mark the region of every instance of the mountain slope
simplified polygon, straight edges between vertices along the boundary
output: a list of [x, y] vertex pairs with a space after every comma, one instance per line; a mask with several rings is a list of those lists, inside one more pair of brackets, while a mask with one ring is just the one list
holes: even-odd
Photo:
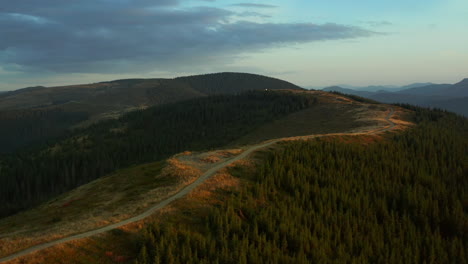
[[460, 82], [446, 88], [441, 91], [441, 95], [456, 97], [467, 97], [468, 95], [468, 78], [466, 78]]
[[173, 79], [126, 79], [90, 84], [63, 86], [46, 88], [41, 86], [22, 89], [3, 93], [0, 97], [0, 110], [24, 109], [31, 108], [62, 105], [77, 102], [84, 104], [94, 105], [99, 104], [104, 106], [111, 105], [121, 109], [128, 106], [137, 107], [154, 105], [208, 95], [233, 93], [237, 93], [249, 90], [280, 89], [301, 89], [300, 87], [285, 81], [265, 76], [243, 73], [225, 73], [210, 74], [180, 77]]
[[[183, 77], [172, 79], [131, 79], [97, 83], [93, 84], [53, 87], [49, 88], [41, 87], [32, 87], [5, 93], [0, 96], [0, 125], [3, 129], [0, 133], [0, 153], [12, 152], [19, 148], [36, 143], [41, 143], [66, 133], [70, 128], [88, 126], [101, 120], [114, 119], [125, 113], [139, 109], [217, 94], [232, 94], [250, 90], [302, 89], [293, 84], [273, 78], [258, 75], [239, 73], [218, 73], [196, 76]], [[58, 119], [51, 113], [61, 113]], [[37, 119], [31, 119], [30, 116], [41, 116]]]
[[[316, 140], [291, 142], [256, 156], [254, 164], [245, 162], [229, 170], [236, 185], [229, 185], [207, 194], [208, 187], [200, 191], [198, 199], [185, 199], [174, 206], [172, 211], [153, 220], [140, 233], [145, 237], [139, 249], [134, 251], [138, 263], [163, 263], [169, 260], [179, 264], [202, 261], [228, 263], [234, 259], [241, 263], [401, 263], [402, 259], [407, 263], [466, 263], [466, 249], [464, 237], [468, 216], [464, 208], [467, 181], [464, 162], [465, 152], [468, 142], [465, 136], [468, 128], [467, 120], [451, 114], [414, 108], [416, 112], [416, 119], [424, 122], [405, 132], [381, 138], [348, 136]], [[219, 176], [218, 180], [228, 178]]]
[[237, 263], [267, 263], [366, 262], [400, 263], [402, 255], [410, 263], [435, 260], [445, 263], [466, 263], [463, 235], [467, 215], [463, 210], [463, 195], [467, 182], [464, 176], [463, 154], [468, 143], [465, 135], [468, 128], [466, 121], [455, 115], [413, 108], [421, 124], [403, 133], [376, 137], [346, 135], [307, 141], [285, 142], [275, 148], [259, 153], [249, 161], [244, 161], [214, 176], [212, 180], [181, 200], [174, 202], [167, 210], [133, 226], [112, 231], [97, 237], [35, 254], [21, 261], [29, 264], [38, 259], [50, 264], [67, 258], [72, 263], [111, 263], [134, 260], [138, 263], [195, 263], [203, 261], [225, 263], [235, 259]]
[[399, 90], [405, 90], [415, 88], [422, 87], [426, 87], [432, 85], [436, 85], [433, 83], [427, 82], [429, 83], [415, 83], [403, 86], [400, 87]]
[[[75, 191], [62, 196], [45, 206], [0, 221], [0, 230], [5, 233], [16, 229], [22, 230], [22, 234], [13, 234], [8, 237], [36, 236], [35, 230], [30, 228], [24, 218], [33, 218], [40, 222], [41, 229], [54, 230], [47, 233], [47, 241], [54, 237], [51, 232], [57, 232], [56, 226], [76, 226], [73, 230], [69, 229], [62, 231], [59, 236], [79, 231], [85, 231], [84, 226], [79, 224], [76, 219], [87, 222], [93, 221], [76, 213], [80, 210], [85, 217], [89, 215], [89, 211], [96, 213], [95, 204], [98, 209], [109, 210], [109, 206], [113, 208], [112, 212], [123, 212], [119, 209], [114, 208], [120, 206], [115, 203], [113, 198], [110, 205], [102, 205], [102, 198], [112, 197], [112, 187], [119, 188], [116, 195], [120, 200], [121, 194], [130, 195], [129, 200], [133, 201], [134, 194], [129, 193], [128, 189], [133, 190], [140, 187], [136, 186], [130, 186], [134, 180], [120, 179], [115, 177], [134, 178], [150, 181], [149, 177], [144, 177], [149, 171], [149, 175], [157, 180], [162, 177], [154, 177], [152, 170], [146, 171], [146, 167], [156, 165], [149, 164], [141, 166], [132, 167], [79, 188]], [[348, 127], [341, 127], [342, 131], [346, 131], [351, 128], [356, 128], [356, 122], [360, 130], [355, 132], [362, 134], [380, 133], [395, 128], [394, 122], [398, 121], [392, 117], [397, 114], [384, 106], [380, 110], [373, 105], [361, 104], [343, 97], [318, 91], [314, 92], [294, 92], [302, 96], [315, 96], [319, 104], [325, 104], [321, 107], [328, 106], [330, 111], [336, 106], [336, 110], [330, 114], [349, 112], [347, 121]], [[211, 151], [207, 155], [187, 152], [177, 156], [177, 164], [184, 161], [188, 164], [199, 163], [205, 163], [204, 167], [210, 168], [227, 162], [231, 163], [258, 148], [273, 144], [277, 141], [269, 141], [257, 146], [246, 146], [241, 148], [245, 151], [239, 156], [237, 150], [233, 152], [221, 151], [214, 157]], [[363, 124], [356, 120], [357, 116], [364, 119], [374, 120], [371, 124], [367, 123]], [[24, 243], [19, 245], [17, 240], [10, 240], [10, 245], [16, 245], [20, 247], [28, 247]], [[322, 111], [316, 116], [310, 117], [309, 115], [299, 117], [304, 119], [317, 118], [326, 111]], [[192, 168], [181, 165], [188, 171], [193, 171]], [[142, 199], [144, 195], [138, 192], [138, 199]], [[323, 116], [322, 121], [327, 120], [331, 116]], [[91, 191], [99, 191], [99, 195], [93, 195]], [[94, 207], [86, 207], [86, 203], [92, 203]], [[112, 222], [120, 217], [112, 215]], [[313, 126], [317, 125], [314, 120], [310, 120]], [[97, 185], [107, 185], [112, 185], [101, 188]], [[50, 218], [55, 219], [53, 223], [49, 223]], [[331, 131], [336, 131], [335, 127], [330, 127]], [[91, 226], [103, 225], [99, 222]], [[352, 109], [348, 109], [341, 107], [344, 105]], [[52, 217], [59, 215], [58, 220]], [[101, 219], [102, 212], [97, 216]], [[103, 212], [108, 216], [110, 212]], [[147, 186], [141, 186], [140, 188], [147, 188]], [[287, 115], [284, 119], [290, 119]], [[376, 127], [368, 127], [369, 124]], [[116, 180], [119, 183], [111, 183]], [[125, 205], [130, 201], [124, 201]], [[139, 202], [134, 200], [134, 204]], [[299, 118], [295, 115], [294, 119]]]
[[404, 94], [410, 94], [427, 96], [440, 94], [444, 89], [448, 87], [452, 85], [448, 84], [430, 84], [430, 85], [411, 88], [398, 91], [397, 93]]
[[[76, 131], [63, 139], [53, 142], [46, 146], [8, 156], [0, 160], [1, 175], [0, 182], [0, 216], [5, 216], [102, 176], [117, 169], [137, 164], [166, 158], [170, 155], [189, 149], [194, 150], [208, 149], [225, 145], [243, 136], [259, 126], [308, 107], [315, 102], [311, 98], [291, 92], [255, 91], [234, 95], [215, 95], [171, 104], [167, 104], [129, 113], [119, 119], [107, 121]], [[25, 198], [24, 193], [29, 193]]]

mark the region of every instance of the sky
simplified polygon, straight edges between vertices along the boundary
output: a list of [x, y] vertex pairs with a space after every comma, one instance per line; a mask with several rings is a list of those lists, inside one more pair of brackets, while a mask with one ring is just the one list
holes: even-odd
[[53, 86], [96, 82], [127, 78], [169, 78], [178, 76], [225, 71], [255, 73], [280, 78], [305, 87], [321, 87], [340, 84], [359, 86], [372, 85], [402, 85], [418, 82], [455, 83], [468, 76], [468, 0], [398, 0], [386, 1], [364, 0], [273, 0], [267, 1], [189, 0], [20, 0], [3, 2], [0, 6], [0, 90], [12, 90], [32, 86]]

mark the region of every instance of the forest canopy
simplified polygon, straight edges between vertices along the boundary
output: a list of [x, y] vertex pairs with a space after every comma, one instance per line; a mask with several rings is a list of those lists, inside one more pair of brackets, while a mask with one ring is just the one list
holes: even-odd
[[207, 215], [201, 214], [189, 222], [174, 220], [162, 223], [156, 222], [144, 231], [136, 263], [140, 264], [153, 263], [466, 263], [468, 259], [467, 221], [468, 175], [467, 153], [468, 147], [468, 120], [453, 114], [411, 107], [416, 113], [417, 126], [401, 134], [394, 134], [382, 141], [365, 144], [357, 136], [354, 143], [347, 143], [340, 139], [321, 139], [284, 143], [282, 147], [261, 157], [255, 171], [239, 167], [231, 171], [244, 182], [240, 190], [223, 193], [220, 206], [213, 206]]

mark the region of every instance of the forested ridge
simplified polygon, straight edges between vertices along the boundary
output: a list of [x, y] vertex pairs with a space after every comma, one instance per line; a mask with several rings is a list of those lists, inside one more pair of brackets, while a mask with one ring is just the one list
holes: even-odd
[[252, 90], [293, 89], [303, 89], [295, 85], [286, 81], [278, 79], [255, 74], [241, 73], [224, 72], [222, 73], [206, 74], [174, 78], [177, 80], [189, 84], [194, 89], [205, 94], [211, 95], [216, 94], [229, 94]]
[[62, 139], [50, 142], [48, 145], [10, 155], [4, 155], [0, 160], [0, 216], [5, 216], [36, 204], [118, 169], [141, 163], [160, 160], [179, 152], [187, 150], [203, 150], [222, 146], [244, 135], [258, 126], [275, 119], [310, 106], [314, 102], [313, 98], [288, 92], [257, 91], [233, 95], [218, 95], [158, 106], [130, 113], [116, 120], [102, 122], [85, 129], [78, 130]]
[[327, 138], [285, 143], [281, 148], [263, 155], [255, 172], [239, 167], [232, 170], [233, 175], [240, 177], [244, 183], [241, 189], [221, 196], [222, 204], [212, 207], [208, 214], [193, 215], [191, 222], [174, 219], [163, 222], [156, 222], [143, 231], [139, 252], [135, 263], [308, 263], [468, 263], [468, 187], [468, 120], [447, 112], [406, 106], [415, 110], [415, 120], [419, 125], [400, 134], [393, 134], [378, 142], [363, 144], [366, 138], [355, 137], [355, 143], [346, 143], [339, 138], [333, 139]]
[[126, 79], [90, 84], [45, 88], [47, 87], [33, 87], [2, 93], [0, 97], [0, 153], [11, 153], [20, 149], [47, 142], [63, 135], [76, 126], [84, 126], [112, 116], [119, 115], [131, 109], [172, 103], [217, 94], [234, 94], [254, 90], [276, 90], [280, 89], [291, 90], [297, 90], [302, 88], [285, 81], [260, 75], [241, 73], [232, 73], [226, 72], [166, 79]]

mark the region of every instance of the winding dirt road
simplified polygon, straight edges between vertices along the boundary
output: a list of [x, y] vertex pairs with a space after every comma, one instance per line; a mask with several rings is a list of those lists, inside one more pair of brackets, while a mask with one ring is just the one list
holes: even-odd
[[[207, 179], [214, 175], [218, 171], [235, 162], [245, 158], [252, 153], [260, 149], [262, 149], [284, 140], [285, 139], [275, 139], [260, 144], [254, 145], [247, 149], [239, 155], [223, 162], [215, 166], [207, 171], [191, 184], [185, 187], [177, 193], [170, 197], [151, 207], [144, 212], [138, 215], [120, 222], [103, 227], [97, 229], [74, 235], [53, 241], [37, 245], [2, 258], [0, 258], [0, 262], [6, 262], [26, 255], [38, 251], [60, 244], [75, 240], [89, 237], [106, 232], [125, 225], [139, 221], [151, 215], [156, 211], [166, 206], [172, 202], [184, 196], [203, 183]], [[313, 138], [336, 135], [368, 135], [375, 134], [391, 130], [397, 125], [390, 120], [395, 111], [391, 107], [389, 112], [385, 119], [388, 124], [389, 125], [384, 127], [364, 133], [328, 134], [307, 137], [309, 138]]]

